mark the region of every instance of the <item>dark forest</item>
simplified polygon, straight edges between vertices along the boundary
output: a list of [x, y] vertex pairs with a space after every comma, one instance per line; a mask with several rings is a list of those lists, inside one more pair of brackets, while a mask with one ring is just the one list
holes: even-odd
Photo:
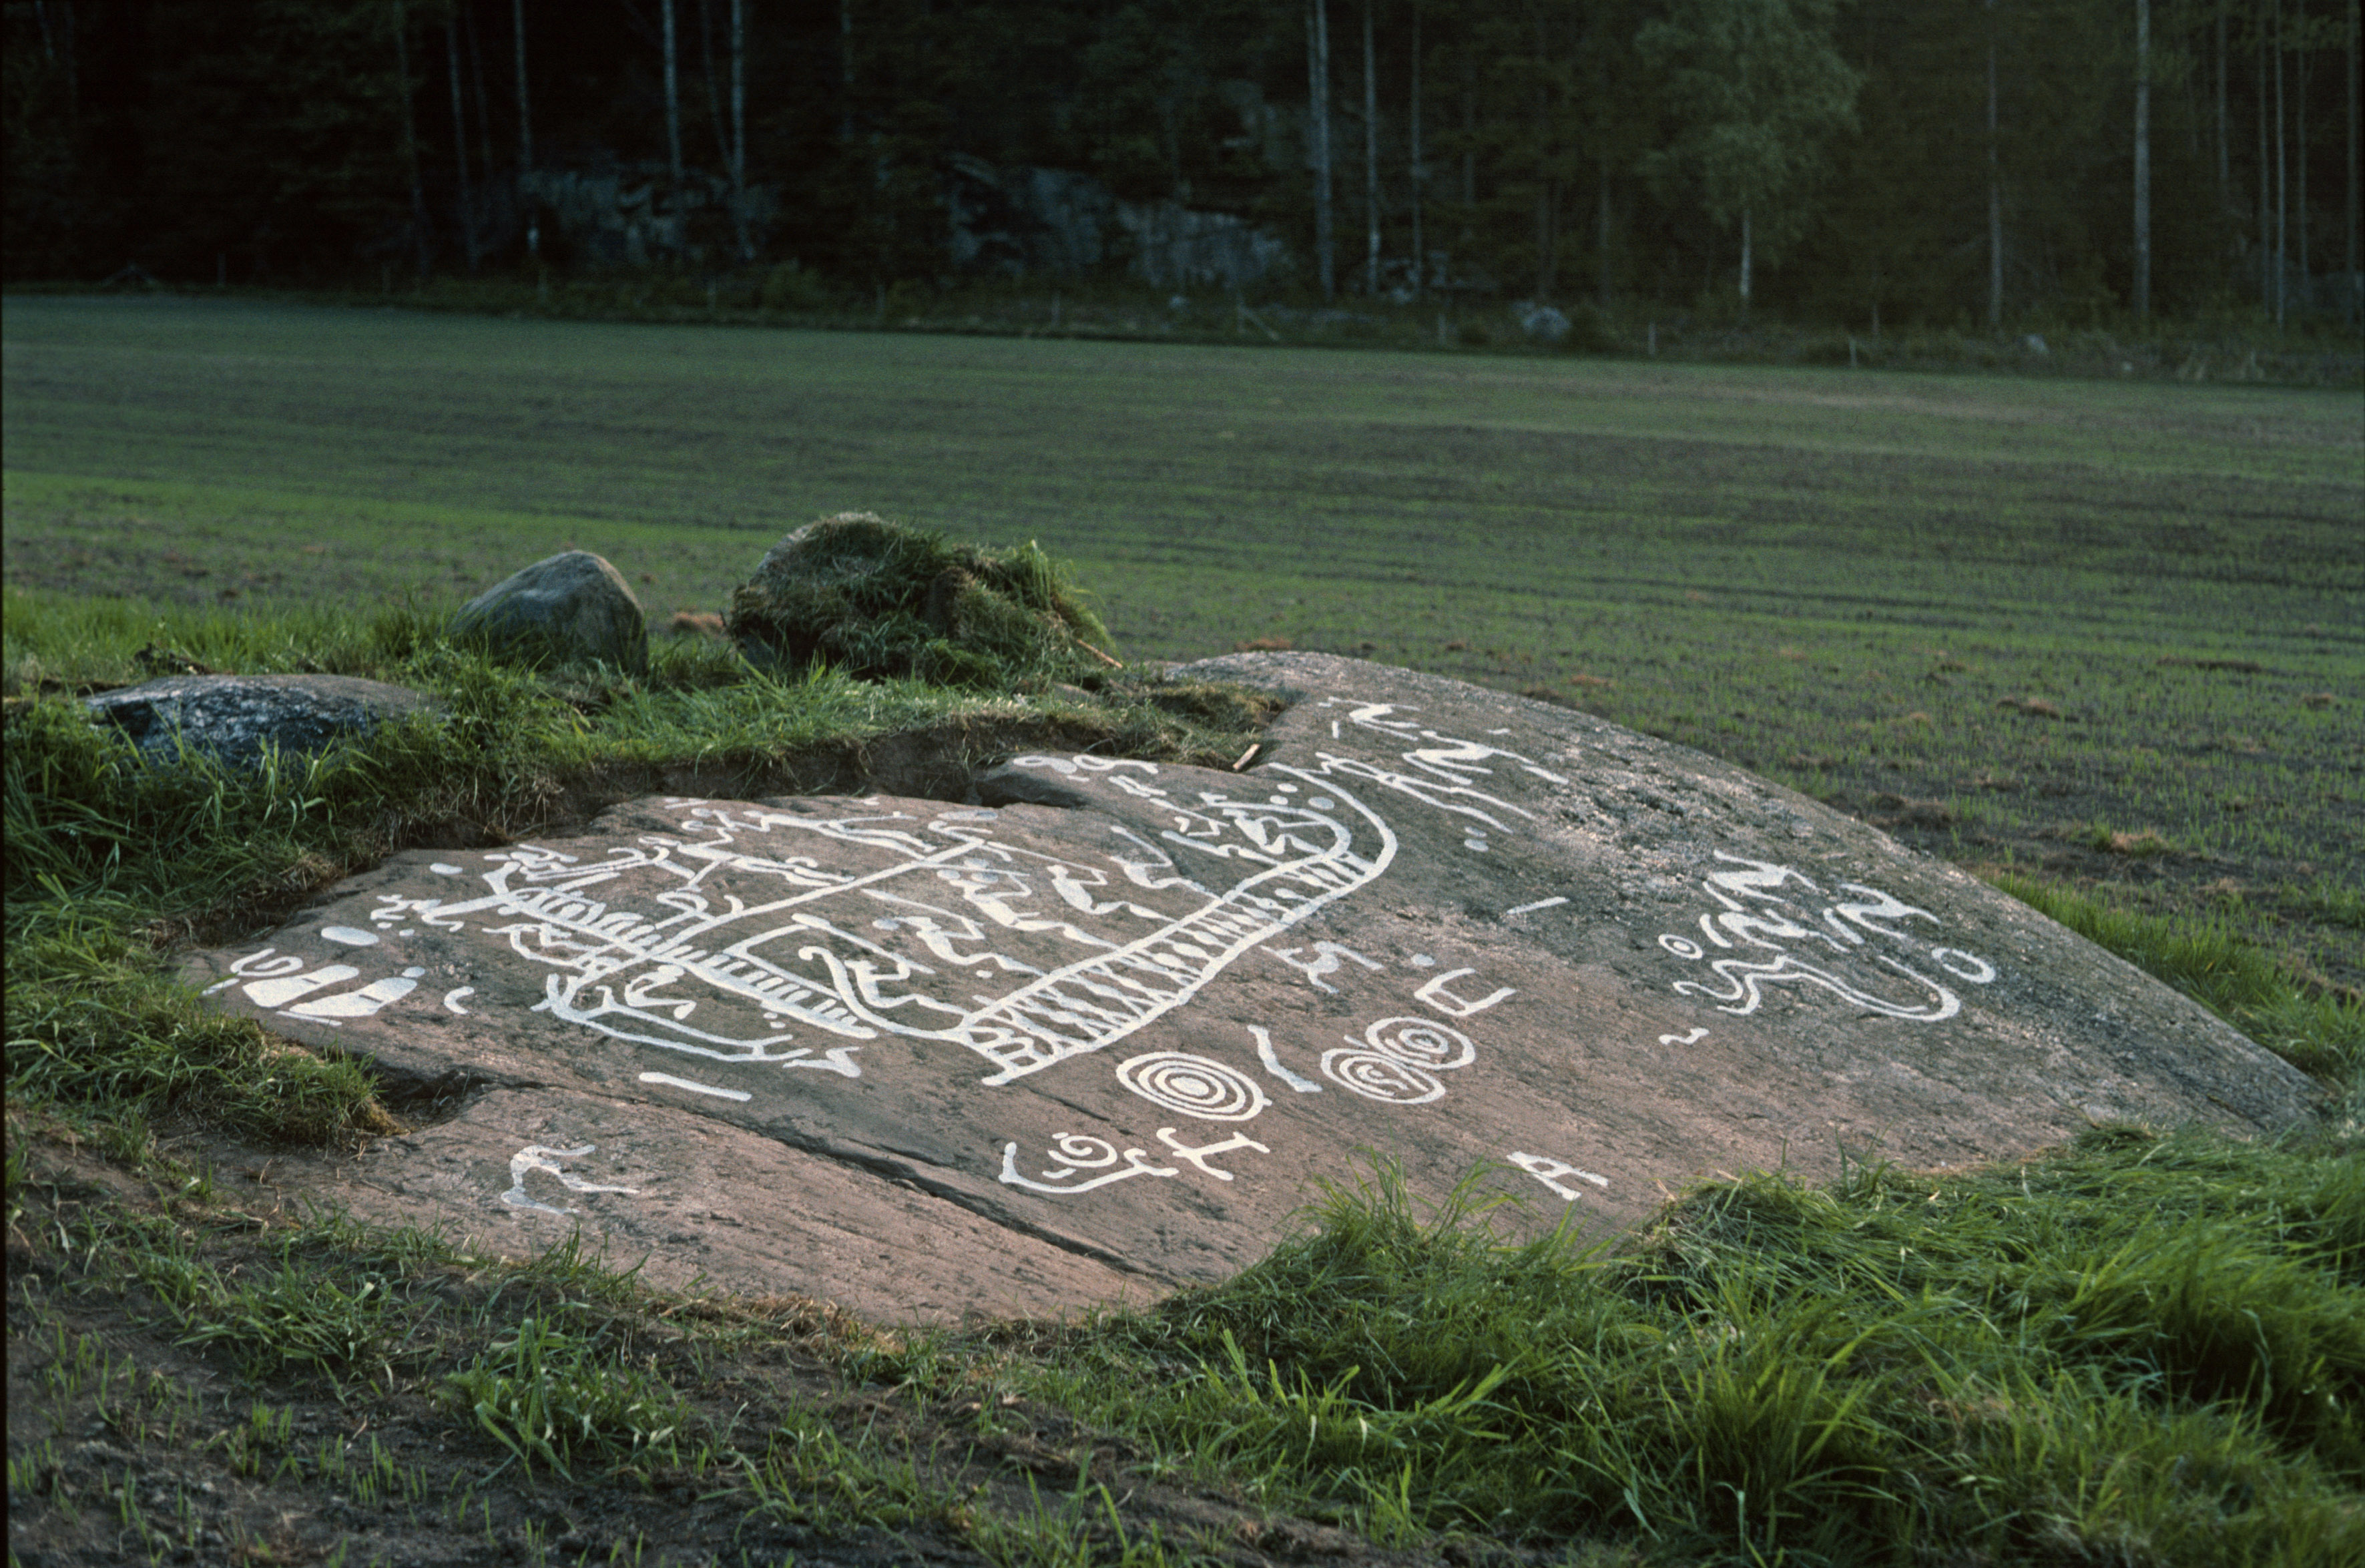
[[2143, 316], [2357, 319], [2358, 276], [2358, 10], [2330, 0], [41, 0], [6, 6], [6, 274], [11, 282], [146, 277], [170, 283], [299, 288], [476, 273], [553, 276], [631, 269], [776, 279], [775, 293], [1047, 275], [1306, 299], [1364, 296], [1721, 304], [1828, 322], [2087, 325]]

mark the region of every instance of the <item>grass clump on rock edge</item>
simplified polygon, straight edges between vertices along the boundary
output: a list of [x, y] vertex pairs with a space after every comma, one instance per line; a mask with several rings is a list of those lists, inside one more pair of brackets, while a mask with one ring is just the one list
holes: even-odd
[[1115, 667], [1106, 630], [1048, 556], [1035, 543], [1001, 551], [958, 543], [868, 513], [847, 512], [817, 521], [792, 532], [765, 556], [754, 578], [735, 590], [725, 626], [753, 663], [796, 666], [820, 662], [862, 678], [913, 678], [935, 684], [972, 688], [1034, 688]]

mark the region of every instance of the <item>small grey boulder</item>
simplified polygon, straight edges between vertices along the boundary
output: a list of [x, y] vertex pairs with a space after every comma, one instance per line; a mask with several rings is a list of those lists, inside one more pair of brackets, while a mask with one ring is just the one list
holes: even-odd
[[1513, 306], [1513, 312], [1523, 333], [1532, 341], [1552, 344], [1560, 344], [1567, 339], [1571, 330], [1571, 321], [1567, 315], [1552, 306], [1532, 301], [1521, 301]]
[[648, 644], [644, 613], [622, 575], [604, 558], [586, 551], [568, 551], [523, 568], [461, 607], [450, 627], [454, 638], [480, 640], [504, 653], [555, 662], [601, 661], [637, 676], [648, 671]]
[[236, 676], [173, 676], [92, 696], [84, 703], [95, 719], [114, 723], [154, 762], [176, 761], [184, 745], [230, 766], [255, 767], [268, 744], [287, 754], [322, 750], [341, 736], [364, 732], [383, 721], [435, 706], [432, 698], [410, 689], [356, 678], [328, 675]]

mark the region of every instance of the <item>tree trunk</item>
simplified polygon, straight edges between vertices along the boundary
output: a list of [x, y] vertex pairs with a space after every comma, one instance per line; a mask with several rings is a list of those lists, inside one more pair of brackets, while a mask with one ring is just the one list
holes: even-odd
[[2221, 211], [2230, 207], [2230, 169], [2228, 119], [2227, 0], [2219, 0], [2216, 20], [2216, 157], [2218, 191]]
[[685, 179], [681, 142], [678, 77], [678, 58], [675, 0], [661, 0], [663, 33], [665, 106], [670, 177], [677, 191]]
[[2000, 132], [1998, 58], [1994, 0], [1986, 0], [1989, 20], [1987, 67], [1987, 138], [1990, 287], [1988, 311], [1990, 329], [2001, 329], [2003, 270], [1999, 138]]
[[528, 81], [526, 39], [522, 0], [512, 0], [516, 49], [521, 158], [520, 170], [521, 175], [532, 171], [534, 165]]
[[[75, 6], [72, 0], [64, 0], [58, 7], [58, 22], [52, 59], [62, 62], [66, 100], [67, 143], [69, 157], [78, 143], [79, 99]], [[51, 51], [51, 34], [47, 7], [37, 6], [36, 11], [40, 22], [45, 51]]]
[[1462, 162], [1462, 200], [1464, 207], [1474, 207], [1475, 132], [1476, 127], [1474, 65], [1464, 56], [1461, 117], [1464, 140]]
[[1307, 17], [1309, 80], [1309, 134], [1316, 183], [1316, 261], [1320, 288], [1325, 300], [1334, 297], [1334, 242], [1329, 125], [1328, 49], [1326, 0], [1309, 0]]
[[712, 23], [710, 0], [698, 0], [698, 19], [701, 32], [701, 76], [708, 106], [710, 125], [716, 140], [719, 162], [727, 174], [730, 163], [730, 148], [728, 126], [722, 110], [712, 45]]
[[855, 82], [854, 37], [852, 20], [852, 0], [839, 0], [841, 93], [842, 100], [840, 129], [840, 141], [850, 145], [855, 139]]
[[1743, 315], [1746, 316], [1750, 305], [1752, 290], [1752, 230], [1750, 208], [1745, 204], [1743, 209], [1742, 242], [1739, 280], [1739, 292]]
[[2134, 209], [2135, 250], [2134, 308], [2138, 319], [2148, 319], [2151, 262], [2149, 108], [2150, 89], [2149, 62], [2149, 0], [2136, 0], [2137, 27], [2134, 165]]
[[1426, 273], [1422, 203], [1426, 172], [1422, 160], [1421, 126], [1421, 67], [1420, 7], [1417, 0], [1412, 10], [1410, 84], [1408, 108], [1409, 155], [1407, 168], [1411, 199], [1411, 288], [1417, 297], [1423, 292]]
[[2310, 50], [2303, 0], [2294, 0], [2301, 44], [2295, 62], [2298, 78], [2293, 134], [2297, 148], [2296, 259], [2302, 288], [2302, 308], [2306, 308], [2311, 274], [2308, 227], [2308, 146], [2307, 112], [2310, 84]]
[[1549, 303], [1555, 291], [1556, 277], [1557, 182], [1544, 177], [1538, 182], [1535, 210], [1537, 257], [1535, 297], [1539, 302]]
[[1362, 19], [1364, 106], [1365, 197], [1367, 220], [1366, 294], [1374, 297], [1379, 293], [1381, 239], [1377, 152], [1377, 106], [1373, 13], [1378, 0], [1363, 0]]
[[1597, 300], [1605, 308], [1610, 302], [1613, 291], [1612, 233], [1612, 201], [1610, 185], [1610, 160], [1606, 151], [1599, 156], [1597, 272]]
[[2273, 6], [2273, 63], [2275, 136], [2275, 224], [2273, 248], [2274, 265], [2273, 307], [2276, 324], [2280, 330], [2286, 322], [2289, 213], [2287, 113], [2284, 94], [2283, 40], [2280, 0]]
[[471, 6], [467, 10], [467, 23], [465, 33], [470, 66], [470, 77], [479, 129], [480, 162], [488, 188], [493, 179], [495, 155], [480, 36]]
[[401, 0], [395, 0], [393, 15], [398, 60], [398, 84], [401, 112], [403, 144], [410, 187], [413, 239], [418, 275], [423, 283], [430, 270], [427, 221], [408, 60], [407, 18]]
[[743, 261], [753, 261], [754, 252], [745, 219], [745, 23], [744, 0], [731, 0], [731, 103], [732, 125], [731, 177], [733, 189], [734, 230]]
[[2268, 123], [2269, 104], [2268, 40], [2263, 13], [2257, 19], [2257, 50], [2255, 62], [2258, 146], [2257, 234], [2262, 310], [2271, 313], [2273, 307], [2271, 205], [2272, 175]]
[[477, 248], [465, 142], [463, 92], [456, 17], [447, 12], [446, 22], [447, 64], [453, 112], [459, 214], [465, 256], [471, 274], [477, 270]]
[[2346, 62], [2347, 108], [2347, 160], [2345, 202], [2345, 286], [2348, 319], [2354, 323], [2358, 297], [2359, 261], [2359, 12], [2352, 4], [2348, 12]]

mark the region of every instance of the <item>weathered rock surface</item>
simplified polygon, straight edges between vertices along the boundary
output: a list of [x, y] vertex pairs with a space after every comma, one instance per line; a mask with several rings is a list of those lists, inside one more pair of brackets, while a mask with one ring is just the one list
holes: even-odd
[[1549, 1219], [1572, 1204], [1606, 1225], [1632, 1224], [1688, 1179], [1754, 1166], [1830, 1174], [1842, 1147], [1925, 1168], [2023, 1154], [2113, 1118], [2270, 1130], [2303, 1114], [2311, 1082], [2193, 1004], [1968, 876], [1742, 770], [1580, 714], [1432, 678], [1317, 655], [1253, 654], [1207, 662], [1183, 673], [1285, 688], [1295, 699], [1245, 775], [1093, 756], [1025, 757], [980, 780], [981, 804], [898, 799], [646, 800], [612, 811], [578, 836], [485, 851], [401, 855], [275, 934], [193, 962], [214, 1002], [295, 1038], [373, 1054], [399, 1080], [475, 1083], [457, 1117], [375, 1147], [324, 1195], [528, 1248], [584, 1226], [660, 1276], [825, 1295], [892, 1318], [1054, 1308], [1223, 1276], [1265, 1252], [1320, 1178], [1352, 1177], [1360, 1150], [1398, 1160], [1417, 1191], [1439, 1193], [1484, 1159]]
[[602, 661], [639, 676], [648, 667], [646, 616], [622, 575], [604, 558], [587, 551], [567, 551], [525, 567], [469, 601], [455, 614], [450, 630], [455, 637], [480, 637], [495, 646], [559, 661]]
[[360, 733], [387, 719], [434, 706], [432, 699], [410, 689], [357, 678], [326, 675], [246, 676], [198, 675], [168, 677], [98, 694], [85, 700], [93, 717], [115, 723], [154, 761], [176, 760], [183, 745], [232, 766], [253, 767], [268, 745], [288, 754], [316, 752], [345, 734]]

